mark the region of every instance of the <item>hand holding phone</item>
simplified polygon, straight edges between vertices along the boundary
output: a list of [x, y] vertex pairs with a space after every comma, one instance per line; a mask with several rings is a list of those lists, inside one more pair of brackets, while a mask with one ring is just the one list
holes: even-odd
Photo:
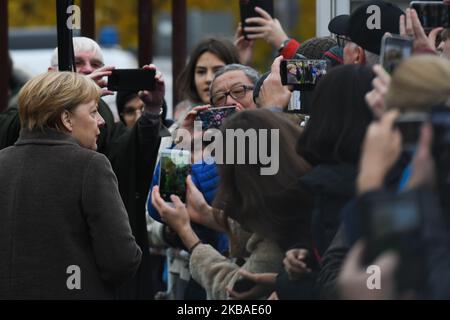
[[289, 60], [285, 60], [281, 61], [280, 69], [280, 73], [281, 79], [283, 85], [289, 85], [294, 87], [294, 90], [303, 91], [313, 90], [319, 81], [323, 76], [327, 74], [328, 64], [326, 60], [300, 59], [293, 59]]
[[116, 69], [112, 70], [112, 74], [108, 77], [108, 89], [112, 91], [139, 91], [144, 90], [151, 91], [155, 90], [156, 86], [156, 79], [155, 81], [156, 70], [152, 69]]
[[177, 195], [184, 203], [186, 200], [186, 180], [191, 170], [191, 155], [189, 151], [173, 149], [175, 150], [165, 150], [161, 153], [160, 162], [160, 172], [159, 185], [161, 197], [167, 202], [173, 202], [170, 198], [171, 195]]
[[405, 37], [397, 36], [391, 36], [385, 35], [382, 40], [381, 54], [380, 59], [380, 63], [388, 73], [392, 74], [397, 66], [404, 60], [411, 57], [413, 53], [413, 40], [409, 38]]
[[250, 24], [245, 23], [247, 18], [260, 17], [260, 15], [255, 11], [255, 7], [259, 7], [266, 11], [270, 16], [274, 17], [274, 7], [273, 0], [240, 0], [240, 10], [243, 32], [245, 39], [249, 41], [248, 36], [249, 33], [245, 32], [245, 27], [253, 27], [258, 25]]
[[206, 110], [199, 111], [196, 119], [202, 122], [202, 130], [207, 130], [212, 128], [219, 129], [226, 119], [227, 119], [238, 111], [236, 106], [225, 106], [227, 107], [210, 108]]

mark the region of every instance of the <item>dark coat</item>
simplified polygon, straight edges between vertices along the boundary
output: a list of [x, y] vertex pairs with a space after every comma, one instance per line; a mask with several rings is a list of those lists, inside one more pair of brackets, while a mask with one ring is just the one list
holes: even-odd
[[[16, 145], [0, 151], [0, 237], [0, 298], [15, 299], [109, 299], [114, 298], [116, 288], [133, 277], [141, 262], [141, 252], [132, 235], [126, 212], [118, 190], [117, 180], [108, 161], [104, 155], [80, 147], [71, 136], [51, 130], [32, 132], [23, 131]], [[79, 266], [81, 273], [81, 290], [69, 290], [67, 284], [70, 275], [67, 271], [68, 266]]]
[[312, 231], [314, 244], [320, 256], [324, 254], [336, 234], [341, 223], [341, 211], [347, 202], [351, 200], [355, 193], [355, 184], [357, 173], [355, 166], [354, 165], [320, 165], [304, 176], [301, 180], [305, 187], [310, 190], [314, 197], [315, 201], [314, 210], [312, 216]]
[[[134, 279], [128, 282], [120, 291], [120, 299], [152, 299], [156, 291], [162, 289], [156, 284], [157, 278], [152, 276], [152, 258], [149, 253], [149, 249], [146, 225], [145, 206], [146, 197], [149, 190], [160, 142], [160, 117], [156, 115], [151, 115], [145, 112], [133, 129], [128, 129], [121, 123], [114, 123], [114, 118], [108, 106], [104, 101], [100, 99], [99, 106], [99, 112], [104, 119], [106, 124], [102, 129], [98, 141], [98, 152], [102, 153], [108, 157], [118, 180], [120, 194], [127, 211], [132, 231], [140, 248], [143, 252], [142, 263]], [[0, 113], [0, 150], [14, 144], [19, 137], [20, 125], [17, 106], [13, 104], [4, 113]]]

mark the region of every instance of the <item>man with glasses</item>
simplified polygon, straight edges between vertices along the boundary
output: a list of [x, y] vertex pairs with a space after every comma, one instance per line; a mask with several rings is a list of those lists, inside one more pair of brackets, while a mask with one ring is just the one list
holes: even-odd
[[217, 71], [211, 85], [210, 93], [211, 101], [211, 105], [214, 107], [230, 106], [235, 105], [238, 110], [253, 109], [257, 108], [257, 107], [253, 100], [253, 91], [256, 84], [259, 79], [259, 75], [257, 71], [250, 67], [237, 64], [232, 64], [224, 67]]

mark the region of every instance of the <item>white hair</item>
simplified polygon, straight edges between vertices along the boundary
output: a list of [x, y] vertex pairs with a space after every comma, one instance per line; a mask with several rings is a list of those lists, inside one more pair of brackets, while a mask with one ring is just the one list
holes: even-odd
[[[75, 55], [80, 52], [94, 52], [96, 58], [102, 62], [104, 62], [103, 55], [102, 51], [99, 45], [93, 40], [89, 38], [85, 37], [74, 37], [73, 39], [73, 43], [74, 51]], [[51, 59], [51, 67], [56, 68], [58, 68], [58, 48], [56, 48], [53, 53]]]

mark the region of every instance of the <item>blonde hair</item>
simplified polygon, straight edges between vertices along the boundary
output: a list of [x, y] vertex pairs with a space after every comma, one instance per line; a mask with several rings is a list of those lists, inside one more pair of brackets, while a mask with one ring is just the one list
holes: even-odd
[[386, 98], [386, 103], [389, 109], [398, 109], [402, 112], [425, 112], [434, 106], [447, 102], [450, 97], [450, 62], [438, 57], [429, 55], [414, 57], [404, 62], [398, 67], [393, 75], [390, 88]]
[[50, 72], [45, 74], [37, 76], [26, 83], [19, 93], [18, 100], [18, 106], [20, 119], [22, 127], [29, 130], [49, 128], [57, 129], [59, 131], [65, 130], [62, 124], [61, 115], [65, 110], [72, 111], [82, 104], [90, 102], [94, 100], [98, 103], [99, 97], [99, 89], [95, 82], [89, 78], [80, 74], [69, 72]]

